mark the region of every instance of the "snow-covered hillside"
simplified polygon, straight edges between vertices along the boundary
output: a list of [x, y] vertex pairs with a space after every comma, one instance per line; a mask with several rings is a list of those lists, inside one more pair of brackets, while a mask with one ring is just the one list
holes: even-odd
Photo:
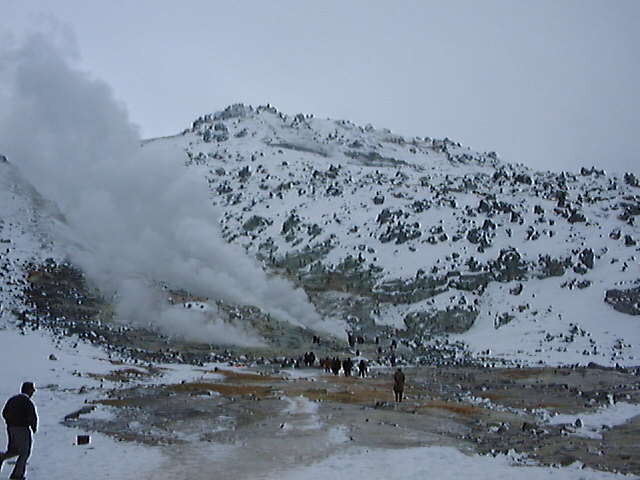
[[[287, 319], [346, 338], [345, 329], [372, 342], [374, 338], [396, 336], [405, 350], [418, 359], [446, 337], [450, 343], [463, 342], [480, 357], [508, 359], [526, 363], [636, 365], [640, 362], [640, 268], [638, 262], [640, 228], [634, 221], [640, 213], [640, 184], [633, 174], [617, 176], [592, 167], [577, 173], [539, 172], [500, 160], [494, 152], [478, 153], [448, 139], [404, 138], [392, 132], [342, 121], [318, 119], [306, 114], [286, 115], [269, 106], [233, 105], [222, 111], [199, 118], [179, 136], [143, 141], [142, 151], [182, 151], [172, 160], [206, 179], [210, 191], [212, 219], [217, 219], [224, 239], [258, 260], [267, 274], [281, 277], [304, 289], [323, 320]], [[55, 253], [51, 240], [39, 241], [37, 226], [46, 223], [34, 195], [16, 192], [16, 180], [4, 175], [0, 237], [10, 251], [3, 253], [2, 301], [6, 311], [16, 303], [14, 283], [22, 281], [20, 260], [39, 262]], [[257, 305], [276, 315], [273, 304], [288, 302], [284, 295], [271, 296], [272, 302]], [[204, 240], [194, 234], [191, 242], [194, 249]], [[9, 172], [11, 159], [0, 167]], [[144, 176], [154, 177], [153, 167]], [[22, 196], [32, 204], [15, 200]], [[303, 318], [306, 310], [296, 309]]]
[[221, 226], [227, 240], [240, 243], [269, 267], [279, 268], [330, 304], [344, 318], [352, 314], [348, 305], [362, 301], [356, 318], [350, 317], [353, 328], [366, 330], [367, 322], [436, 333], [450, 332], [480, 351], [554, 362], [637, 363], [639, 333], [637, 295], [639, 276], [636, 216], [640, 213], [640, 190], [637, 178], [629, 173], [620, 178], [593, 167], [576, 174], [539, 172], [500, 161], [494, 153], [477, 153], [447, 139], [404, 138], [389, 131], [354, 125], [347, 121], [322, 120], [300, 114], [290, 117], [269, 106], [254, 108], [236, 104], [223, 111], [199, 118], [182, 136], [159, 141], [178, 143], [186, 150], [190, 165], [202, 167], [211, 187], [213, 202], [225, 211]]

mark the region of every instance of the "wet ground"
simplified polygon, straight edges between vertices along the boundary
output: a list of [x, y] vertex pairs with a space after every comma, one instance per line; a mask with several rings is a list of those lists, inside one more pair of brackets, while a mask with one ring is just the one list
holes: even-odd
[[407, 368], [406, 399], [401, 403], [393, 403], [391, 369], [377, 369], [364, 379], [326, 374], [315, 368], [295, 370], [294, 377], [272, 366], [256, 369], [250, 373], [221, 368], [217, 371], [201, 370], [202, 379], [187, 383], [126, 386], [158, 371], [120, 366], [123, 387], [104, 392], [90, 405], [100, 409], [111, 407], [114, 416], [98, 420], [82, 413], [66, 420], [69, 425], [106, 433], [121, 440], [142, 442], [164, 448], [172, 460], [159, 478], [169, 478], [172, 471], [183, 475], [193, 469], [192, 478], [201, 478], [198, 473], [213, 468], [228, 478], [250, 476], [256, 472], [270, 472], [286, 466], [313, 463], [352, 446], [371, 448], [398, 448], [435, 445], [452, 446], [468, 452], [496, 455], [512, 449], [546, 465], [567, 465], [578, 461], [595, 470], [640, 474], [640, 416], [623, 424], [602, 429], [599, 438], [577, 436], [574, 424], [551, 425], [548, 421], [550, 414], [569, 414], [577, 419], [615, 402], [640, 404], [640, 377], [633, 373], [593, 368], [486, 369], [477, 367]]

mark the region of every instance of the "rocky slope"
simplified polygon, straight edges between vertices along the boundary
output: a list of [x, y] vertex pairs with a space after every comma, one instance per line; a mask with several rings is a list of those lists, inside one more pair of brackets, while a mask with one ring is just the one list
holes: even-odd
[[[500, 160], [494, 152], [477, 153], [449, 139], [406, 138], [388, 131], [305, 115], [286, 115], [269, 106], [232, 105], [223, 111], [201, 117], [179, 136], [144, 141], [142, 148], [180, 147], [186, 155], [177, 160], [202, 173], [208, 183], [214, 207], [223, 212], [219, 225], [226, 241], [240, 245], [267, 270], [302, 286], [323, 318], [341, 326], [332, 330], [343, 341], [347, 331], [360, 338], [371, 352], [394, 347], [394, 355], [425, 362], [441, 345], [455, 345], [458, 352], [473, 352], [477, 359], [563, 364], [586, 363], [637, 365], [640, 352], [640, 269], [638, 265], [640, 229], [635, 220], [640, 213], [640, 183], [634, 174], [614, 175], [597, 168], [584, 168], [579, 172], [541, 172]], [[28, 273], [42, 272], [45, 258], [56, 257], [54, 240], [44, 239], [35, 226], [43, 221], [43, 208], [34, 195], [15, 191], [22, 180], [10, 177], [10, 161], [2, 164], [4, 205], [0, 213], [0, 239], [7, 247], [0, 258], [4, 310], [41, 313], [49, 311], [56, 291], [34, 297], [40, 277]], [[304, 349], [313, 334], [294, 329], [255, 309], [222, 306], [252, 324], [273, 346]], [[94, 322], [104, 308], [89, 309], [89, 320]], [[17, 204], [15, 196], [29, 198], [30, 204]], [[87, 287], [84, 297], [100, 297]], [[10, 210], [10, 205], [21, 205], [22, 213]], [[452, 354], [452, 362], [467, 354]]]

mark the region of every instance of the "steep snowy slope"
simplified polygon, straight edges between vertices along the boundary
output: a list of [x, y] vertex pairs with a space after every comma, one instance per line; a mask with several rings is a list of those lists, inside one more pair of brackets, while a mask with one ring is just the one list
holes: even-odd
[[52, 205], [48, 204], [4, 157], [0, 155], [0, 322], [8, 320], [10, 312], [24, 308], [22, 292], [26, 284], [25, 273], [30, 262], [41, 263], [48, 258], [62, 259], [49, 233], [51, 223], [55, 221], [56, 213]]

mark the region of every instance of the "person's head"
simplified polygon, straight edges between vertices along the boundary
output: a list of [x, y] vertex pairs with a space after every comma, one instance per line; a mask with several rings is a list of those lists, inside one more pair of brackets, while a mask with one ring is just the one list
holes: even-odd
[[33, 382], [24, 382], [22, 385], [21, 389], [21, 393], [22, 393], [31, 397], [36, 390], [34, 385]]
[[400, 367], [398, 367], [397, 370], [399, 372], [401, 372], [402, 371]]

